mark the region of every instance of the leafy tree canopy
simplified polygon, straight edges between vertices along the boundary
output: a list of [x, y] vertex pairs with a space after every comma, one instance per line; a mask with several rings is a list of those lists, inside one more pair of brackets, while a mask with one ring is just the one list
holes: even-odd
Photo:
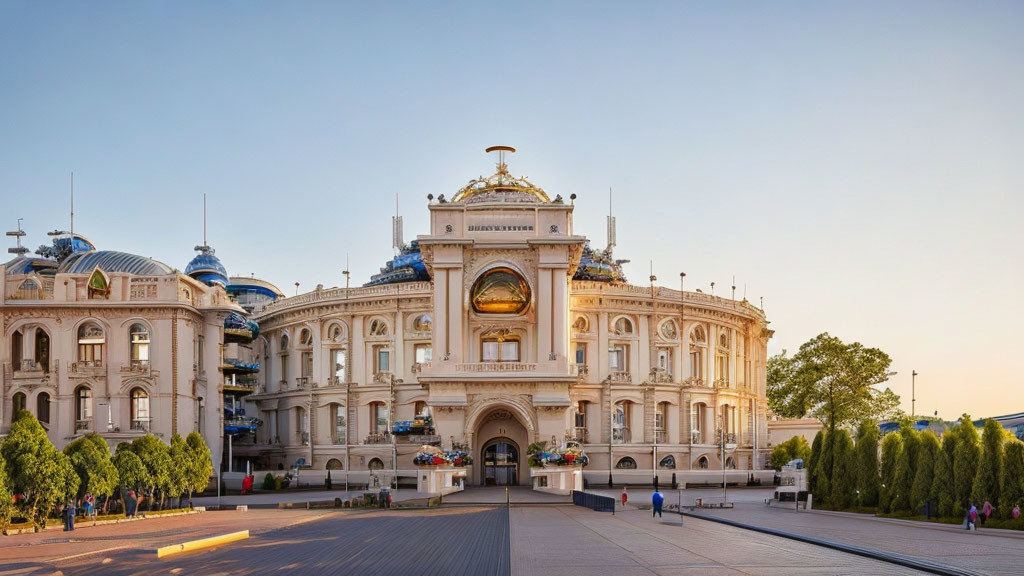
[[65, 447], [64, 454], [68, 456], [76, 473], [80, 480], [79, 489], [79, 495], [90, 494], [97, 496], [108, 496], [114, 493], [118, 486], [118, 476], [116, 467], [112, 463], [108, 446], [100, 436], [93, 432], [83, 437], [75, 440]]
[[885, 382], [896, 373], [889, 370], [892, 359], [878, 348], [868, 348], [857, 342], [848, 344], [824, 332], [802, 345], [795, 355], [788, 357], [785, 352], [769, 358], [767, 368], [767, 393], [770, 406], [774, 413], [786, 417], [800, 418], [811, 416], [819, 419], [830, 430], [865, 419], [887, 419], [898, 415], [899, 396], [889, 389], [879, 390], [875, 387]]
[[23, 495], [22, 505], [37, 527], [45, 526], [45, 518], [52, 509], [76, 493], [79, 481], [69, 459], [51, 443], [39, 422], [28, 411], [19, 411], [15, 416], [8, 435], [0, 450], [6, 465], [12, 491]]

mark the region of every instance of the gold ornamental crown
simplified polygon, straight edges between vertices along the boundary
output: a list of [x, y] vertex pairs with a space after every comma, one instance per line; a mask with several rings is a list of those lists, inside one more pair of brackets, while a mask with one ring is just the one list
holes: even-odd
[[493, 146], [486, 149], [488, 153], [496, 151], [499, 153], [496, 173], [487, 178], [481, 177], [471, 181], [457, 192], [451, 202], [495, 201], [506, 202], [533, 202], [539, 200], [546, 203], [551, 202], [544, 190], [531, 183], [524, 177], [517, 178], [511, 175], [504, 160], [504, 152], [515, 152], [514, 148], [506, 146]]

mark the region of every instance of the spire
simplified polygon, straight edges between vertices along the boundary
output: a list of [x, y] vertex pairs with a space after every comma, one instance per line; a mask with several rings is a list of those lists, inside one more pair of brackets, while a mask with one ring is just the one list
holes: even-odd
[[398, 254], [404, 247], [403, 234], [403, 223], [402, 218], [399, 213], [399, 197], [397, 192], [396, 195], [396, 212], [392, 219], [393, 237], [393, 247]]
[[203, 254], [214, 254], [215, 250], [207, 244], [207, 196], [205, 192], [203, 195], [203, 244], [195, 246], [194, 250]]
[[609, 186], [609, 213], [607, 217], [607, 245], [606, 252], [610, 255], [614, 246], [616, 245], [616, 231], [615, 218], [612, 214], [612, 188]]
[[16, 231], [10, 231], [6, 232], [7, 236], [15, 237], [17, 245], [15, 248], [8, 248], [8, 253], [17, 254], [15, 255], [21, 256], [29, 252], [28, 248], [22, 246], [21, 239], [27, 234], [22, 230], [21, 223], [24, 218], [17, 218], [18, 228]]
[[485, 152], [490, 153], [496, 151], [498, 152], [497, 173], [502, 174], [508, 174], [507, 165], [505, 162], [505, 152], [515, 153], [515, 148], [508, 146], [492, 146], [485, 149]]
[[71, 191], [70, 222], [70, 232], [73, 242], [74, 234], [74, 175], [72, 170], [71, 175]]

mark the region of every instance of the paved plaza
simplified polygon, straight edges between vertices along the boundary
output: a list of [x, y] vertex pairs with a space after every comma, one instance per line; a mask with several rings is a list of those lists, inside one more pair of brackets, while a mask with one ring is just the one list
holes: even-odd
[[[309, 574], [467, 574], [591, 576], [718, 574], [916, 574], [914, 570], [882, 561], [704, 519], [670, 513], [657, 520], [645, 509], [651, 490], [630, 490], [630, 504], [610, 514], [531, 497], [530, 490], [511, 489], [512, 508], [493, 504], [504, 499], [504, 490], [470, 489], [439, 508], [402, 510], [352, 510], [260, 509], [221, 511], [78, 529], [72, 534], [57, 531], [0, 538], [0, 574], [203, 574], [207, 575], [294, 572]], [[729, 497], [737, 506], [730, 510], [701, 510], [696, 513], [903, 555], [983, 574], [1018, 574], [1024, 562], [1024, 533], [982, 529], [971, 533], [949, 526], [938, 526], [857, 515], [767, 507], [760, 498], [764, 490], [738, 490]], [[156, 547], [245, 529], [252, 533], [249, 539], [157, 560]], [[709, 489], [668, 497], [669, 503], [690, 497], [713, 498], [715, 490]]]

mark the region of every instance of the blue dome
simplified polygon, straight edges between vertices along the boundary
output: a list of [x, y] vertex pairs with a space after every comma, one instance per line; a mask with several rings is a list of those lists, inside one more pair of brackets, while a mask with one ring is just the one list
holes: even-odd
[[60, 265], [57, 273], [87, 274], [97, 267], [107, 273], [120, 272], [136, 275], [166, 275], [171, 274], [175, 271], [165, 264], [147, 257], [115, 251], [92, 251], [88, 252], [77, 252], [66, 258]]
[[204, 250], [194, 258], [187, 266], [185, 270], [185, 274], [209, 285], [218, 284], [225, 287], [228, 283], [228, 275], [226, 269], [219, 259], [214, 254], [212, 250], [206, 251]]
[[380, 273], [371, 276], [370, 281], [363, 286], [371, 286], [404, 282], [425, 281], [430, 281], [430, 276], [423, 261], [418, 241], [413, 240], [410, 244], [402, 249], [399, 255], [386, 263], [385, 267], [380, 269]]
[[19, 256], [14, 259], [6, 263], [6, 275], [23, 275], [35, 273], [45, 276], [53, 276], [56, 272], [58, 264], [54, 261], [49, 259], [23, 256]]

